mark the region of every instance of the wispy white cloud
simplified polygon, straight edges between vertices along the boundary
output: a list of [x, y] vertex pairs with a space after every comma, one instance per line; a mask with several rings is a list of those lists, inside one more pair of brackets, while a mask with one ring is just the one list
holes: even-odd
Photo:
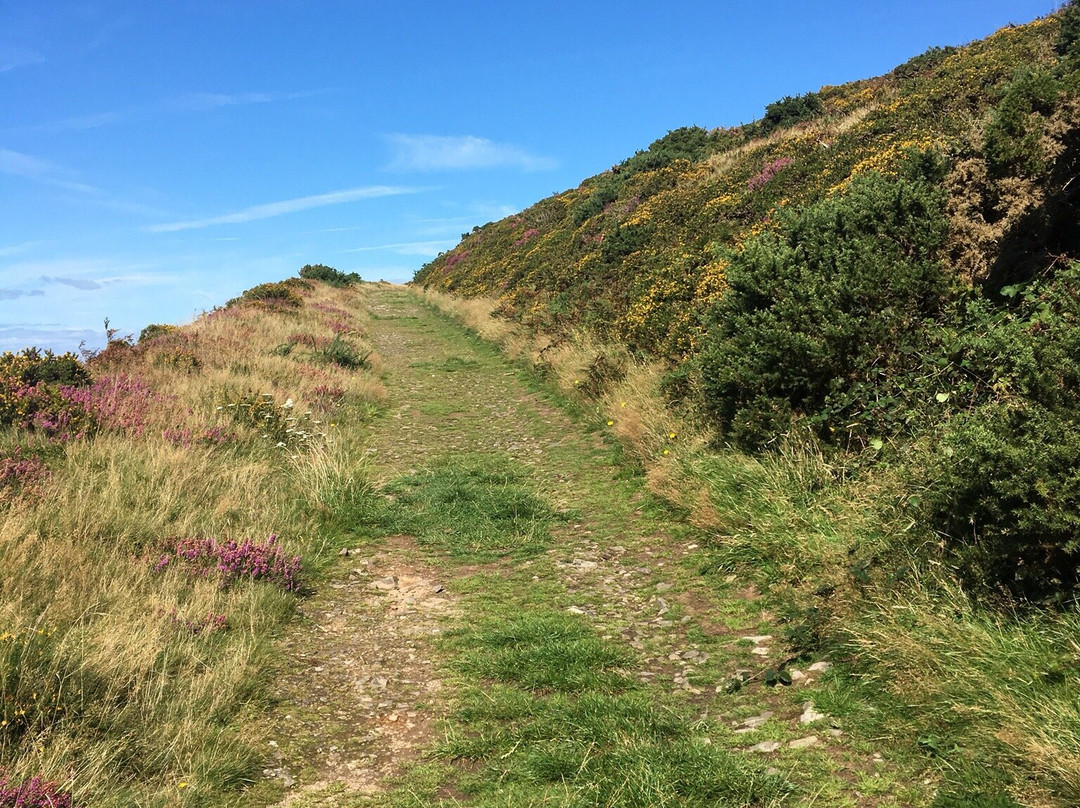
[[155, 115], [208, 111], [226, 107], [270, 103], [311, 97], [327, 94], [327, 90], [294, 92], [224, 93], [199, 92], [189, 93], [146, 104], [136, 105], [117, 110], [111, 110], [69, 117], [37, 124], [14, 128], [10, 130], [22, 134], [57, 134], [62, 132], [88, 130]]
[[500, 143], [484, 138], [469, 135], [455, 136], [395, 133], [384, 136], [395, 153], [388, 169], [400, 171], [425, 171], [478, 169], [507, 167], [529, 171], [557, 169], [558, 163], [552, 158], [535, 155], [515, 145]]
[[0, 148], [0, 173], [8, 174], [83, 193], [98, 193], [98, 188], [71, 180], [73, 172], [47, 160], [12, 150]]
[[103, 333], [94, 330], [77, 328], [69, 328], [47, 324], [25, 324], [21, 325], [0, 326], [0, 350], [9, 351], [17, 351], [29, 346], [60, 351], [76, 350], [81, 343], [104, 343]]
[[438, 241], [426, 241], [406, 242], [378, 245], [365, 246], [342, 250], [341, 253], [355, 253], [384, 251], [393, 252], [400, 255], [410, 255], [434, 257], [440, 253], [451, 248], [457, 244], [457, 240], [440, 240]]
[[149, 232], [161, 233], [203, 228], [216, 225], [242, 223], [269, 218], [314, 208], [346, 203], [375, 198], [417, 193], [422, 189], [394, 186], [363, 186], [253, 206], [233, 213], [212, 217], [153, 225], [145, 229]]
[[203, 111], [225, 107], [269, 103], [313, 97], [326, 94], [326, 90], [315, 91], [242, 93], [235, 94], [202, 92], [186, 94], [162, 103], [160, 107], [167, 110], [172, 109], [184, 111]]
[[75, 193], [82, 199], [97, 206], [121, 212], [147, 217], [160, 217], [164, 214], [158, 209], [136, 202], [120, 199], [99, 188], [76, 180], [77, 174], [72, 170], [48, 160], [8, 149], [0, 148], [0, 173], [20, 177], [27, 180]]
[[40, 276], [41, 283], [52, 283], [64, 285], [77, 289], [87, 291], [101, 289], [101, 284], [94, 280], [82, 278], [72, 278], [60, 276]]
[[17, 68], [46, 62], [46, 58], [39, 53], [27, 48], [11, 46], [0, 46], [0, 74]]
[[[84, 258], [57, 258], [17, 262], [0, 267], [0, 283], [6, 282], [13, 287], [22, 287], [26, 279], [35, 278], [37, 285], [60, 285], [84, 291], [96, 290], [113, 284], [147, 285], [171, 282], [175, 279], [171, 276], [153, 272], [154, 265], [147, 263], [128, 263], [106, 258], [88, 257]], [[38, 295], [43, 292], [39, 289], [32, 293]]]
[[43, 296], [44, 292], [40, 289], [0, 288], [0, 301], [7, 300], [13, 300], [25, 297], [39, 296]]

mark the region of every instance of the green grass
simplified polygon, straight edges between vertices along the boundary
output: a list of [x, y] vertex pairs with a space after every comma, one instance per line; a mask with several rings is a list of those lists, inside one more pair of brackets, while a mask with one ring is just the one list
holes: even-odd
[[496, 455], [446, 458], [423, 471], [399, 478], [383, 489], [390, 499], [383, 524], [384, 529], [414, 535], [421, 545], [446, 554], [455, 561], [481, 563], [508, 557], [518, 559], [533, 557], [545, 551], [551, 540], [550, 527], [562, 518], [527, 485], [524, 476], [505, 459]]
[[713, 743], [713, 736], [726, 730], [691, 718], [684, 707], [662, 700], [623, 672], [634, 661], [625, 648], [600, 638], [583, 619], [559, 613], [504, 608], [504, 619], [491, 619], [450, 639], [458, 654], [454, 666], [466, 684], [437, 755], [461, 766], [456, 786], [479, 806], [505, 805], [512, 795], [546, 805], [618, 808], [643, 808], [660, 805], [703, 806], [777, 806], [792, 787], [783, 777], [766, 773], [764, 766]]

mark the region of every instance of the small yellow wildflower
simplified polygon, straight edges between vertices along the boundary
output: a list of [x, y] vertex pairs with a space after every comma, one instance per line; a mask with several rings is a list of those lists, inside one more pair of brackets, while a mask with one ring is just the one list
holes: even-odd
[[612, 426], [614, 423], [614, 421], [612, 420], [608, 420], [607, 423], [608, 426]]
[[672, 432], [671, 431], [668, 435], [668, 438], [671, 439], [675, 439], [676, 437], [676, 433]]

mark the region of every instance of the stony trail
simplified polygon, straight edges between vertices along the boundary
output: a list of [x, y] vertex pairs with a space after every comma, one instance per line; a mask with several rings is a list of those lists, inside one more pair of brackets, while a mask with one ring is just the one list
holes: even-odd
[[[523, 380], [520, 371], [495, 351], [400, 288], [379, 285], [368, 295], [372, 339], [382, 360], [390, 401], [387, 412], [373, 421], [365, 441], [377, 484], [383, 485], [446, 460], [478, 456], [500, 458], [521, 472], [535, 492], [561, 514], [547, 551], [531, 559], [460, 563], [404, 534], [354, 548], [341, 557], [327, 585], [302, 604], [302, 619], [283, 641], [278, 676], [271, 687], [281, 705], [269, 719], [266, 782], [251, 791], [252, 805], [314, 806], [400, 804], [392, 799], [401, 777], [425, 761], [442, 734], [455, 697], [439, 639], [447, 630], [472, 623], [478, 581], [512, 578], [534, 592], [535, 603], [587, 620], [600, 636], [630, 650], [635, 661], [632, 675], [659, 697], [678, 700], [698, 716], [726, 728], [723, 743], [757, 760], [768, 757], [775, 771], [823, 781], [785, 804], [900, 805], [887, 795], [863, 793], [856, 784], [873, 780], [884, 767], [869, 745], [854, 743], [813, 708], [813, 691], [827, 663], [801, 666], [791, 687], [766, 688], [761, 681], [764, 670], [784, 660], [774, 616], [763, 610], [753, 589], [733, 577], [701, 576], [707, 557], [700, 537], [655, 503], [639, 481], [619, 466], [601, 434], [575, 419]], [[738, 695], [729, 694], [731, 676], [749, 679]]]

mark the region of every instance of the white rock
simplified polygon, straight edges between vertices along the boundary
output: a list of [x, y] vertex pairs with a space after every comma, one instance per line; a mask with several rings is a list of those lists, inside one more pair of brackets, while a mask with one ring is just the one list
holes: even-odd
[[803, 703], [803, 712], [800, 718], [800, 723], [811, 723], [825, 719], [826, 715], [816, 710], [812, 701], [808, 701]]
[[753, 752], [770, 753], [775, 751], [780, 747], [780, 743], [776, 741], [764, 741], [751, 747], [747, 750]]
[[764, 724], [774, 715], [774, 711], [766, 711], [759, 715], [744, 719], [740, 728], [734, 731], [740, 734], [755, 730]]
[[788, 747], [792, 749], [800, 749], [809, 747], [817, 744], [820, 741], [816, 735], [812, 735], [789, 742]]

